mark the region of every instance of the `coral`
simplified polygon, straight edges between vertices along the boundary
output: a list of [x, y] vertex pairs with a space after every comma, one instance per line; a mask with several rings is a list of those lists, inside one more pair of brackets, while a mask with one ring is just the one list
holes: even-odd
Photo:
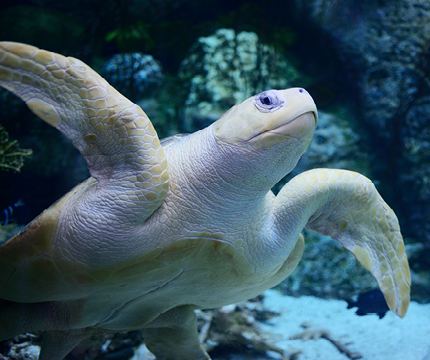
[[232, 305], [228, 305], [218, 309], [197, 312], [199, 323], [199, 337], [206, 349], [210, 354], [213, 359], [224, 359], [229, 358], [228, 355], [236, 354], [247, 355], [255, 359], [260, 359], [260, 356], [265, 359], [273, 359], [294, 360], [298, 358], [300, 351], [287, 351], [282, 349], [274, 344], [275, 340], [272, 335], [261, 330], [259, 323], [279, 315], [279, 313], [273, 312], [265, 308], [262, 303], [263, 295], [257, 297], [247, 301]]
[[161, 66], [152, 56], [137, 52], [135, 53], [123, 53], [114, 55], [105, 65], [102, 73], [109, 83], [124, 95], [135, 101], [143, 98], [147, 95], [152, 95], [153, 90], [158, 88], [162, 84], [163, 76]]
[[199, 38], [192, 48], [188, 57], [182, 62], [179, 75], [184, 81], [189, 93], [186, 103], [184, 131], [190, 132], [208, 125], [219, 118], [228, 108], [252, 95], [271, 88], [280, 89], [291, 87], [299, 77], [297, 70], [280, 54], [273, 48], [261, 42], [256, 33], [243, 31], [238, 33], [231, 29], [218, 29], [213, 35]]
[[300, 339], [305, 341], [310, 340], [326, 339], [334, 345], [338, 349], [340, 353], [345, 354], [349, 359], [354, 360], [364, 358], [361, 354], [357, 352], [350, 351], [346, 346], [350, 344], [345, 344], [338, 340], [334, 338], [332, 334], [328, 330], [321, 328], [308, 329], [312, 327], [312, 325], [308, 323], [303, 323], [302, 327], [307, 330], [303, 332], [290, 337], [291, 340], [295, 340]]
[[5, 170], [13, 170], [19, 173], [24, 163], [24, 159], [32, 155], [32, 149], [24, 149], [20, 148], [17, 140], [10, 141], [8, 132], [0, 124], [0, 169]]

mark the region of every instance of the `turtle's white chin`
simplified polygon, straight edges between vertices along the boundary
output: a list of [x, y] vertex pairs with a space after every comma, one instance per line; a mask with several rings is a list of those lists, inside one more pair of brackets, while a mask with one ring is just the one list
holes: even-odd
[[276, 144], [287, 141], [295, 140], [302, 141], [311, 140], [315, 130], [317, 119], [314, 112], [307, 112], [283, 124], [276, 128], [261, 133], [249, 140], [252, 146], [257, 150], [270, 147]]

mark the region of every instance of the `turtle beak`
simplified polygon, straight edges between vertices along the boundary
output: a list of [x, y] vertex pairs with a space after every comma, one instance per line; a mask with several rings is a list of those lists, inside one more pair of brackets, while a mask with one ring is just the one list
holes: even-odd
[[318, 122], [318, 115], [317, 111], [312, 111], [312, 115], [314, 116], [315, 126], [316, 129]]

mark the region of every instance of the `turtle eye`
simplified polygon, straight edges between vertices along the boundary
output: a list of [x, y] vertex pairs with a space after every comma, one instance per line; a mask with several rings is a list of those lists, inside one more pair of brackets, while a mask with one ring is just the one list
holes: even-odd
[[258, 110], [262, 111], [263, 112], [268, 112], [276, 110], [281, 107], [284, 102], [281, 98], [280, 93], [276, 90], [269, 90], [264, 92], [263, 92], [255, 96], [254, 101], [254, 103]]

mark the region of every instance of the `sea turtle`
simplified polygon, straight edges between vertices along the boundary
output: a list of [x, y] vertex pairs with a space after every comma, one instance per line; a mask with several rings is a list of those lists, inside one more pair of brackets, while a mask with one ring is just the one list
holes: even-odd
[[275, 196], [269, 189], [293, 169], [310, 142], [317, 122], [317, 109], [310, 95], [302, 88], [265, 91], [233, 107], [211, 126], [187, 136], [175, 136], [160, 142], [150, 121], [142, 110], [119, 93], [89, 67], [79, 60], [18, 43], [4, 42], [0, 44], [0, 84], [22, 98], [33, 112], [66, 135], [87, 161], [91, 177], [65, 195], [0, 248], [0, 339], [7, 339], [27, 331], [44, 331], [40, 360], [57, 360], [63, 358], [80, 340], [94, 333], [124, 331], [142, 328], [145, 342], [158, 359], [210, 359], [198, 340], [194, 309], [214, 308], [250, 298], [279, 283], [294, 270], [302, 256], [304, 241], [300, 233], [305, 226], [340, 241], [376, 279], [391, 310], [403, 318], [409, 304], [410, 276], [402, 238], [395, 214], [383, 200], [370, 180], [355, 172], [329, 169], [311, 170], [295, 177]]

